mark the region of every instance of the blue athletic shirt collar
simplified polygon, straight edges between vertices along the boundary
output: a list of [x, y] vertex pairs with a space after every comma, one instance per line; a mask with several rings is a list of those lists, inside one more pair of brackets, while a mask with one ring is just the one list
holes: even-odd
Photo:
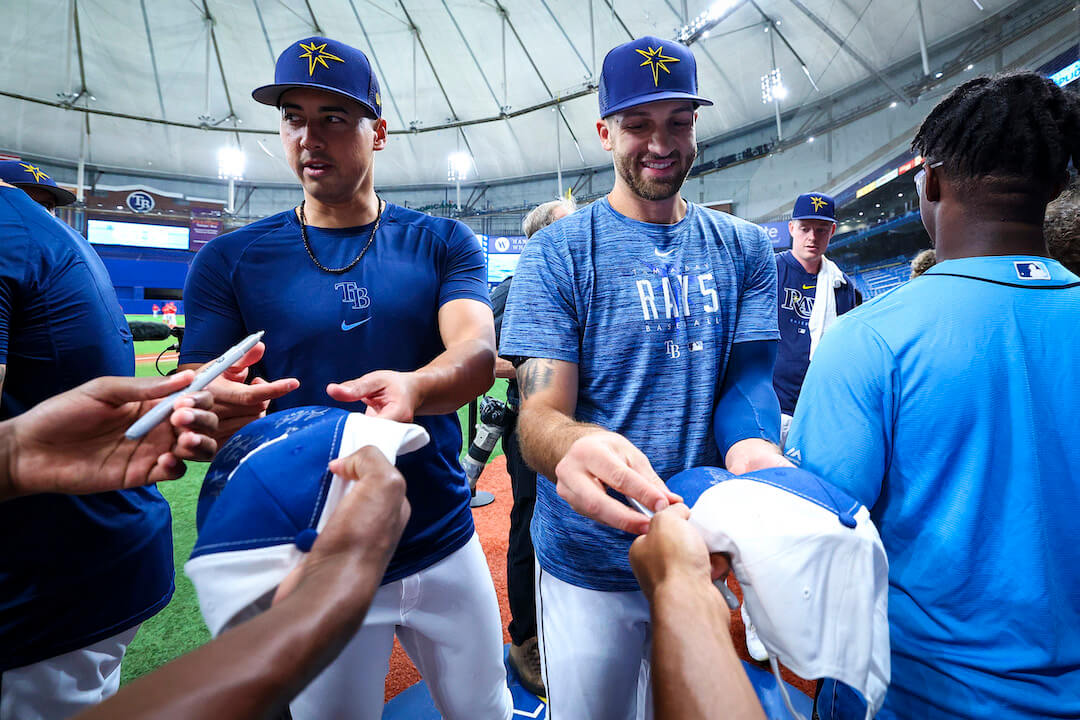
[[[953, 259], [941, 261], [926, 271], [925, 275], [960, 275], [978, 278], [995, 282], [1041, 287], [1061, 285], [1075, 282], [1079, 279], [1066, 269], [1057, 261], [1047, 257], [1024, 255], [1008, 255], [1006, 256], [984, 256]], [[1045, 270], [1049, 275], [1049, 279], [1033, 277], [1039, 275], [1040, 268]]]
[[654, 236], [659, 235], [672, 236], [689, 227], [693, 220], [693, 215], [697, 212], [695, 204], [687, 200], [687, 211], [684, 217], [679, 222], [672, 224], [649, 223], [625, 216], [612, 207], [606, 195], [599, 202], [601, 207], [617, 220], [630, 226], [644, 233]]

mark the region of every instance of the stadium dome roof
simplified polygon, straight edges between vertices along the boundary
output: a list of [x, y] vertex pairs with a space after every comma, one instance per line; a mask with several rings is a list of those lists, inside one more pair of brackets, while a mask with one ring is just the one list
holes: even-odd
[[[478, 179], [512, 178], [606, 163], [608, 159], [593, 136], [597, 116], [596, 69], [609, 47], [646, 34], [672, 38], [711, 9], [720, 21], [694, 43], [702, 94], [717, 102], [700, 113], [699, 139], [711, 138], [772, 116], [773, 106], [762, 102], [762, 76], [779, 66], [787, 93], [783, 108], [797, 107], [871, 78], [899, 94], [881, 71], [919, 54], [920, 3], [865, 0], [557, 0], [303, 0], [30, 0], [0, 3], [0, 101], [6, 120], [0, 131], [0, 148], [65, 161], [78, 160], [83, 129], [90, 128], [86, 157], [98, 167], [216, 178], [220, 148], [237, 142], [246, 154], [246, 179], [262, 182], [292, 182], [277, 137], [277, 112], [250, 99], [251, 89], [272, 81], [275, 57], [297, 39], [321, 33], [364, 49], [376, 66], [392, 138], [378, 159], [377, 180], [383, 187], [446, 183], [448, 154], [459, 149], [472, 152]], [[932, 45], [1016, 4], [1013, 0], [926, 0], [921, 3], [926, 42]]]

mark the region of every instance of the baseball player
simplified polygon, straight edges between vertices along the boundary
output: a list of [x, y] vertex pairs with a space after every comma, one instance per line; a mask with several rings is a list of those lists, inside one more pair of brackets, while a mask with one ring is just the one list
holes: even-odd
[[[0, 720], [64, 719], [112, 694], [119, 687], [122, 659], [141, 622], [159, 612], [173, 594], [173, 558], [169, 505], [154, 486], [78, 496], [46, 494], [17, 498], [0, 504], [0, 629]], [[85, 239], [17, 188], [0, 182], [0, 322], [0, 420], [16, 417], [44, 400], [99, 376], [130, 376], [135, 373], [132, 336], [103, 263]]]
[[777, 339], [775, 262], [769, 241], [760, 227], [688, 202], [678, 194], [696, 155], [696, 108], [713, 103], [698, 94], [694, 55], [684, 45], [646, 36], [612, 49], [604, 60], [600, 88], [599, 142], [613, 155], [616, 180], [610, 195], [537, 233], [524, 250], [509, 297], [500, 354], [517, 358], [522, 404], [518, 430], [525, 460], [539, 472], [532, 535], [537, 558], [537, 608], [540, 650], [552, 719], [627, 720], [646, 710], [638, 705], [638, 679], [648, 668], [649, 608], [629, 567], [628, 552], [633, 535], [647, 531], [648, 519], [622, 502], [620, 492], [656, 511], [680, 499], [665, 489], [662, 479], [691, 466], [724, 464], [735, 472], [786, 464], [779, 452], [779, 410], [771, 379]]
[[[859, 304], [862, 300], [853, 280], [824, 255], [836, 228], [835, 203], [832, 197], [822, 193], [802, 194], [796, 199], [788, 226], [793, 248], [776, 256], [778, 283], [778, 313], [780, 337], [773, 382], [782, 409], [781, 447], [785, 438], [807, 368], [824, 331], [841, 315]], [[751, 651], [756, 659], [764, 659]]]
[[[924, 225], [935, 245], [938, 262], [924, 274], [841, 318], [825, 337], [808, 372], [789, 435], [788, 454], [869, 507], [889, 557], [889, 599], [892, 682], [878, 718], [956, 717], [1013, 718], [1080, 717], [1080, 547], [1076, 541], [1076, 510], [1080, 505], [1080, 446], [1068, 417], [1075, 417], [1080, 380], [1080, 279], [1048, 256], [1042, 225], [1046, 206], [1064, 187], [1068, 162], [1080, 162], [1080, 102], [1039, 74], [1026, 72], [977, 78], [961, 84], [929, 112], [912, 145], [926, 160], [914, 178]], [[840, 686], [818, 694], [820, 717], [863, 717], [862, 705]]]
[[0, 179], [22, 190], [36, 202], [46, 208], [49, 213], [54, 214], [56, 207], [69, 205], [75, 202], [76, 196], [66, 189], [59, 187], [53, 179], [38, 166], [26, 161], [16, 160], [0, 161]]
[[[182, 368], [206, 362], [252, 331], [264, 329], [267, 348], [256, 370], [268, 377], [299, 377], [300, 389], [278, 399], [271, 411], [306, 405], [331, 405], [401, 421], [414, 421], [426, 428], [433, 442], [399, 461], [413, 513], [385, 575], [372, 614], [335, 664], [316, 678], [292, 705], [294, 717], [380, 717], [384, 682], [395, 626], [428, 685], [443, 717], [504, 720], [513, 712], [502, 661], [501, 626], [493, 584], [471, 518], [469, 489], [458, 458], [463, 440], [455, 411], [493, 383], [494, 333], [483, 252], [473, 233], [460, 222], [430, 216], [382, 201], [374, 190], [374, 154], [388, 142], [378, 82], [364, 53], [331, 39], [312, 36], [290, 45], [277, 60], [274, 83], [254, 90], [255, 100], [279, 108], [284, 151], [304, 190], [301, 205], [210, 241], [194, 258], [185, 289], [187, 330], [181, 354]], [[445, 623], [421, 628], [409, 625], [411, 612], [443, 614]], [[240, 384], [226, 379], [210, 387], [216, 395]]]
[[[513, 505], [511, 509], [507, 556], [507, 590], [511, 619], [508, 627], [511, 643], [508, 653], [508, 662], [517, 672], [524, 687], [538, 696], [547, 696], [543, 685], [536, 626], [535, 578], [535, 556], [531, 539], [530, 528], [536, 496], [536, 472], [526, 464], [522, 457], [515, 424], [504, 429], [502, 441], [512, 485]], [[544, 203], [533, 209], [523, 220], [522, 228], [526, 238], [530, 238], [542, 228], [576, 211], [576, 204], [572, 199], [563, 198]], [[496, 377], [508, 379], [507, 403], [516, 409], [521, 403], [513, 364], [502, 357], [496, 360]], [[511, 274], [491, 292], [497, 339], [500, 334], [507, 299], [513, 278]]]

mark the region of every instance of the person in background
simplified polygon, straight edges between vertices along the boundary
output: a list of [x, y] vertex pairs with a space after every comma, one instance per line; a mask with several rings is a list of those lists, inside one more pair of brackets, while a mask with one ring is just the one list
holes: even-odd
[[[513, 504], [511, 509], [507, 559], [507, 588], [511, 618], [508, 629], [511, 639], [508, 658], [521, 680], [524, 687], [540, 697], [546, 693], [543, 683], [537, 636], [535, 592], [535, 559], [530, 530], [536, 496], [536, 472], [526, 464], [521, 453], [515, 422], [503, 430], [502, 443], [512, 484]], [[521, 226], [527, 239], [543, 228], [576, 211], [576, 203], [569, 197], [542, 203], [526, 215]], [[491, 299], [494, 316], [497, 342], [501, 336], [503, 315], [513, 279], [511, 274], [492, 290]], [[516, 411], [521, 404], [514, 366], [509, 360], [499, 357], [496, 361], [496, 377], [508, 379], [507, 404]]]
[[26, 161], [16, 160], [0, 161], [0, 180], [21, 189], [51, 214], [55, 214], [56, 207], [69, 205], [75, 202], [76, 196], [66, 189], [59, 187], [53, 179], [38, 166]]
[[935, 250], [932, 248], [920, 251], [911, 262], [911, 278], [913, 279], [921, 275], [935, 265], [937, 261]]
[[1058, 260], [1073, 273], [1080, 275], [1080, 180], [1074, 179], [1071, 184], [1058, 198], [1048, 205], [1044, 225], [1044, 232], [1050, 257]]
[[[852, 279], [824, 255], [836, 228], [834, 198], [822, 193], [802, 194], [796, 199], [788, 226], [792, 241], [792, 249], [777, 255], [778, 317], [781, 337], [773, 378], [782, 413], [781, 446], [784, 442], [807, 369], [822, 335], [837, 318], [859, 304], [862, 300]], [[752, 651], [755, 659], [765, 659]]]

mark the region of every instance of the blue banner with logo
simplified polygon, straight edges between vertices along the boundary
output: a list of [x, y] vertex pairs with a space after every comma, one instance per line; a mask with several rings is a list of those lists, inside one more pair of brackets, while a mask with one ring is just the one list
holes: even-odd
[[790, 249], [791, 245], [791, 240], [787, 221], [773, 222], [760, 223], [760, 226], [764, 229], [770, 240], [774, 250]]

